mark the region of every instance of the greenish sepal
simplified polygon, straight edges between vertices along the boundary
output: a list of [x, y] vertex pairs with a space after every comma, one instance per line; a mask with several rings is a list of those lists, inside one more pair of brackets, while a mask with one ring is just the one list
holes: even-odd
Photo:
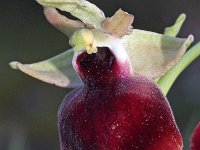
[[57, 8], [63, 11], [69, 12], [70, 14], [79, 19], [86, 24], [90, 24], [91, 25], [95, 28], [101, 28], [101, 22], [105, 19], [105, 15], [104, 15], [103, 11], [102, 11], [95, 5], [85, 0], [35, 0], [39, 3], [44, 6]]
[[80, 87], [82, 83], [80, 79], [76, 73], [72, 65], [73, 50], [70, 49], [56, 56], [51, 58], [37, 63], [31, 64], [22, 64], [18, 62], [11, 62], [10, 65], [13, 69], [17, 69], [35, 78], [48, 83], [58, 85], [56, 86], [64, 87], [75, 88]]
[[162, 77], [157, 81], [157, 83], [166, 96], [169, 91], [171, 87], [175, 81], [176, 79], [187, 66], [191, 64], [194, 60], [200, 56], [200, 42], [198, 43], [190, 49], [188, 51], [182, 58], [179, 62], [178, 64], [177, 64]]
[[132, 66], [135, 72], [141, 75], [154, 79], [162, 76], [174, 66], [178, 62], [185, 52], [188, 46], [192, 43], [194, 39], [192, 35], [189, 35], [188, 38], [177, 38], [160, 34], [148, 31], [139, 30], [137, 29], [133, 29], [133, 32], [129, 35], [123, 36], [122, 41], [123, 45], [126, 50], [131, 61]]

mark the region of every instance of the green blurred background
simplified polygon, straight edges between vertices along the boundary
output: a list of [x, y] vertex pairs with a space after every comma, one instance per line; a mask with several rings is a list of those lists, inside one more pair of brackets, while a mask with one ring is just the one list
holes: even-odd
[[[57, 87], [42, 82], [32, 78], [20, 72], [11, 69], [8, 65], [9, 62], [15, 60], [26, 63], [33, 63], [56, 55], [69, 48], [68, 42], [68, 38], [50, 25], [45, 19], [43, 14], [42, 7], [34, 1], [22, 0], [13, 0], [5, 1], [1, 0], [0, 3], [0, 150], [55, 150], [59, 149], [59, 138], [57, 130], [57, 110], [63, 98], [70, 90]], [[163, 33], [164, 27], [171, 25], [175, 20], [179, 14], [183, 12], [187, 14], [187, 19], [178, 37], [187, 37], [191, 32], [195, 37], [195, 42], [200, 41], [200, 0], [167, 0], [169, 1], [158, 0], [90, 0], [103, 10], [107, 16], [111, 16], [118, 8], [122, 8], [128, 12], [135, 15], [134, 28], [148, 30]], [[177, 80], [170, 92], [168, 97], [176, 118], [179, 127], [183, 136], [186, 150], [188, 147], [189, 141], [189, 137], [195, 125], [200, 119], [200, 58], [187, 68]]]

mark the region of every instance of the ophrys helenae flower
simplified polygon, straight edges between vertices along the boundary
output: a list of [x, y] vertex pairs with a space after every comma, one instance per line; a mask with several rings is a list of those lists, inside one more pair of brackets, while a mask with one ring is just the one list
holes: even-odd
[[[85, 0], [38, 0], [39, 3], [44, 6], [44, 14], [49, 22], [69, 37], [69, 43], [73, 48], [53, 58], [38, 63], [25, 65], [18, 62], [12, 62], [11, 66], [43, 81], [62, 87], [77, 88], [66, 96], [59, 110], [58, 116], [61, 150], [78, 149], [86, 149], [94, 150], [98, 149], [149, 150], [181, 150], [183, 146], [181, 137], [168, 102], [165, 96], [175, 79], [188, 64], [200, 54], [199, 50], [193, 50], [195, 55], [188, 54], [183, 57], [184, 53], [193, 40], [192, 34], [185, 38], [175, 38], [185, 18], [184, 14], [180, 16], [174, 26], [167, 28], [164, 35], [147, 31], [133, 29], [132, 24], [135, 17], [120, 9], [111, 18], [106, 18], [104, 14], [99, 8]], [[70, 13], [81, 21], [78, 21], [69, 19], [57, 12], [56, 8]], [[175, 66], [185, 64], [177, 70]], [[175, 76], [171, 76], [175, 71]], [[184, 59], [186, 57], [190, 60]]]

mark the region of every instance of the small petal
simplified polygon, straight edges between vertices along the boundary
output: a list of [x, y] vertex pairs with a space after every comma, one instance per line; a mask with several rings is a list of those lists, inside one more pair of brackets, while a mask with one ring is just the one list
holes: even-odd
[[67, 50], [67, 51], [61, 54], [47, 60], [40, 62], [32, 64], [22, 64], [18, 62], [11, 62], [10, 65], [13, 69], [17, 69], [33, 77], [48, 83], [58, 85], [56, 86], [65, 87], [69, 87], [73, 88], [80, 87], [81, 83], [82, 84], [78, 76], [74, 70], [72, 66], [72, 61], [73, 51], [71, 50]]
[[44, 8], [44, 13], [46, 18], [50, 24], [51, 24], [59, 30], [69, 37], [73, 34], [74, 31], [78, 29], [85, 28], [85, 24], [79, 21], [72, 20], [67, 18], [59, 13], [58, 12], [55, 8], [47, 7]]
[[101, 26], [101, 22], [105, 19], [105, 15], [104, 15], [103, 11], [102, 11], [96, 6], [87, 1], [83, 0], [35, 0], [39, 3], [44, 6], [54, 7], [59, 9], [63, 11], [69, 12], [71, 14], [75, 17], [78, 18], [86, 24], [90, 24], [91, 25], [95, 28], [100, 28]]
[[127, 13], [120, 9], [111, 17], [106, 19], [102, 22], [102, 29], [106, 32], [112, 35], [120, 38], [124, 36], [125, 35], [130, 34], [132, 30], [132, 26], [133, 20], [134, 19], [133, 15], [131, 15]]
[[187, 48], [193, 40], [193, 36], [191, 35], [186, 39], [176, 38], [159, 34], [147, 31], [145, 31], [134, 29], [132, 33], [123, 37], [122, 36], [122, 41], [127, 52], [131, 60], [132, 66], [136, 73], [143, 75], [147, 77], [154, 78], [159, 77], [163, 75], [175, 65], [183, 55], [185, 52]]
[[200, 150], [200, 124], [199, 122], [195, 129], [191, 137], [191, 141], [190, 150]]

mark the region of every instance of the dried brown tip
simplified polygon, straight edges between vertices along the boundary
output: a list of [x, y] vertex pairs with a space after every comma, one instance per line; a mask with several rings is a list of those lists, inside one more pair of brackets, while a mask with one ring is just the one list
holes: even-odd
[[78, 29], [85, 28], [85, 24], [83, 22], [76, 20], [72, 20], [62, 15], [54, 8], [48, 7], [44, 7], [44, 12], [45, 16], [49, 23], [53, 25], [54, 27], [58, 29], [62, 32], [69, 37], [73, 34], [74, 31]]
[[124, 10], [119, 9], [112, 17], [108, 18], [107, 18], [103, 21], [101, 25], [103, 30], [108, 33], [112, 35], [120, 38], [131, 33], [133, 26], [132, 28], [133, 19], [134, 21], [134, 16], [129, 14], [128, 13], [123, 11]]

